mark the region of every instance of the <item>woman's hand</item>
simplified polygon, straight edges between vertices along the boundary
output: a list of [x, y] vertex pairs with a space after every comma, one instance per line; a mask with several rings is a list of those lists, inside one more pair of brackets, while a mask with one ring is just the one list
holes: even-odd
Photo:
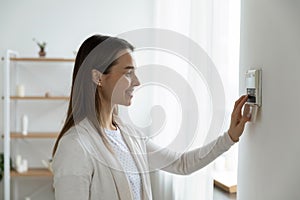
[[249, 106], [245, 106], [244, 113], [246, 113], [242, 115], [242, 109], [248, 98], [248, 96], [246, 95], [244, 95], [240, 97], [235, 103], [233, 111], [231, 115], [231, 119], [230, 128], [229, 127], [228, 133], [231, 138], [234, 142], [238, 142], [239, 140], [239, 138], [242, 134], [244, 130], [244, 125], [245, 127], [246, 122], [250, 120], [251, 116], [248, 115], [249, 111]]

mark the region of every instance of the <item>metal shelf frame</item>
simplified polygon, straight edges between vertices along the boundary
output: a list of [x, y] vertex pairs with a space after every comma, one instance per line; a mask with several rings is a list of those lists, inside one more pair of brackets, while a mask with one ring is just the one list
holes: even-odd
[[4, 139], [4, 200], [10, 200], [10, 62], [11, 62], [10, 58], [13, 57], [17, 57], [18, 53], [14, 51], [10, 50], [7, 50], [5, 63], [4, 67], [3, 88], [4, 105], [3, 114], [4, 120], [3, 118]]

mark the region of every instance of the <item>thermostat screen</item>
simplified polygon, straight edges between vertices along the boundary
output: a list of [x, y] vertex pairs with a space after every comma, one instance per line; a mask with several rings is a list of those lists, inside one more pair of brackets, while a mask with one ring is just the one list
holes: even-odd
[[256, 103], [256, 93], [255, 95], [256, 92], [254, 88], [247, 88], [248, 99], [247, 102], [252, 103]]

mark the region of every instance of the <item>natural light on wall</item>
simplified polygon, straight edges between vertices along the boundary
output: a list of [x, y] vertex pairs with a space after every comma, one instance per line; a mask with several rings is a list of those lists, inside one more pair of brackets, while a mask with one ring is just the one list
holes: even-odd
[[[239, 42], [240, 14], [240, 1], [232, 0], [189, 0], [185, 1], [175, 0], [167, 0], [165, 1], [156, 1], [155, 9], [155, 28], [168, 29], [184, 35], [190, 38], [199, 44], [207, 53], [214, 63], [221, 77], [224, 88], [226, 101], [225, 104], [225, 119], [222, 131], [226, 131], [229, 127], [230, 114], [233, 107], [234, 102], [238, 97]], [[216, 169], [223, 171], [226, 170], [235, 173], [237, 164], [237, 144], [229, 151], [216, 160], [215, 164], [211, 165], [188, 177], [183, 177], [160, 172], [153, 175], [153, 193], [154, 199], [204, 199], [208, 200], [213, 198], [212, 192], [213, 186], [212, 171]], [[211, 107], [210, 98], [203, 82], [200, 81], [192, 83], [198, 97], [199, 110], [201, 113], [200, 117], [202, 124], [192, 148], [203, 145], [206, 137], [206, 132], [210, 123], [211, 111]], [[169, 99], [171, 103], [164, 107], [165, 95], [163, 99], [159, 99], [160, 89], [152, 89], [152, 93], [155, 98], [152, 105], [162, 104], [166, 112], [174, 113], [173, 117], [167, 118], [171, 124], [165, 124], [166, 135], [158, 140], [163, 146], [165, 141], [172, 139], [172, 133], [176, 126], [176, 116], [179, 116], [180, 110], [176, 109], [177, 101], [170, 96]], [[159, 52], [154, 55], [150, 56], [156, 63], [170, 66], [174, 66], [174, 70], [182, 70], [180, 73], [189, 80], [199, 80], [199, 77], [193, 77], [193, 71], [188, 68], [188, 63], [182, 63], [166, 53]], [[231, 178], [235, 179], [236, 175]]]

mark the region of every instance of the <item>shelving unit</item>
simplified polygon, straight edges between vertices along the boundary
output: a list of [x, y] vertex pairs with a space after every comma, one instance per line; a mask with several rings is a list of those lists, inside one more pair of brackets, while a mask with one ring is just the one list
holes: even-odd
[[69, 96], [35, 96], [26, 96], [22, 97], [11, 95], [11, 88], [10, 77], [12, 76], [10, 72], [11, 68], [11, 63], [14, 62], [16, 63], [23, 62], [48, 63], [53, 63], [55, 62], [60, 63], [73, 62], [76, 60], [72, 58], [47, 58], [19, 57], [18, 53], [14, 51], [8, 50], [6, 56], [4, 69], [3, 90], [3, 96], [2, 98], [4, 107], [3, 112], [3, 124], [4, 134], [0, 136], [4, 139], [4, 200], [11, 200], [10, 194], [11, 188], [10, 182], [12, 177], [51, 177], [52, 173], [46, 168], [30, 168], [27, 172], [23, 173], [19, 173], [14, 170], [10, 171], [11, 143], [11, 139], [15, 140], [34, 139], [54, 139], [58, 136], [58, 132], [30, 132], [26, 135], [22, 135], [22, 133], [11, 130], [11, 117], [11, 106], [17, 105], [12, 102], [25, 101], [60, 101], [58, 100], [64, 101], [69, 100]]

